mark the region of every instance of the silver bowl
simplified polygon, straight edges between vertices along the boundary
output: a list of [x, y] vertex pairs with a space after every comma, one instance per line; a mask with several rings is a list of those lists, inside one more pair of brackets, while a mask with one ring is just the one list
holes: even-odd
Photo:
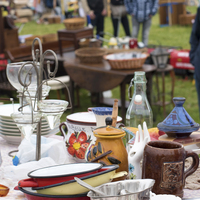
[[87, 195], [92, 200], [137, 200], [141, 200], [145, 199], [146, 200], [150, 199], [150, 192], [155, 182], [155, 180], [151, 179], [138, 179], [134, 180], [126, 180], [108, 183], [101, 185], [95, 188], [97, 189], [104, 193], [107, 196], [100, 196], [96, 193], [92, 191], [89, 191]]

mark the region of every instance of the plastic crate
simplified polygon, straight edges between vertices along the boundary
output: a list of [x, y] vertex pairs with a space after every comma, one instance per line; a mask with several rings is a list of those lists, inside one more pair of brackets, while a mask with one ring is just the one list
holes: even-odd
[[194, 70], [194, 66], [190, 63], [189, 52], [191, 50], [173, 50], [170, 54], [170, 63], [173, 67], [177, 69], [181, 69]]

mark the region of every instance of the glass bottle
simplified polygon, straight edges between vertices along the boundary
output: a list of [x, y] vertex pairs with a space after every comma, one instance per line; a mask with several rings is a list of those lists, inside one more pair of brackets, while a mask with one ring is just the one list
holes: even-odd
[[[146, 95], [146, 82], [145, 72], [141, 71], [140, 71], [133, 73], [135, 74], [133, 79], [132, 79], [129, 87], [129, 91], [132, 86], [134, 81], [134, 92], [130, 103], [126, 113], [126, 125], [127, 127], [131, 127], [138, 128], [139, 123], [142, 127], [144, 121], [146, 122], [147, 126], [147, 128], [152, 128], [153, 126], [153, 113], [147, 98]], [[130, 134], [127, 134], [127, 145], [130, 138]]]

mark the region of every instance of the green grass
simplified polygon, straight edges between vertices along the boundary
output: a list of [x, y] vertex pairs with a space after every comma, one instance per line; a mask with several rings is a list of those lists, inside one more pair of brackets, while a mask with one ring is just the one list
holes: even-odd
[[[192, 26], [185, 26], [175, 25], [171, 26], [161, 27], [159, 23], [159, 14], [157, 14], [153, 17], [149, 37], [149, 44], [173, 46], [180, 46], [184, 49], [190, 49], [189, 40]], [[199, 116], [196, 90], [194, 85], [192, 76], [187, 80], [181, 76], [176, 76], [174, 95], [176, 97], [186, 97], [186, 102], [184, 103], [184, 107], [194, 120], [199, 123]], [[33, 21], [26, 24], [22, 30], [20, 34], [21, 35], [27, 34], [40, 35], [51, 33], [55, 33], [59, 30], [65, 28], [63, 24], [59, 24], [39, 25]], [[87, 111], [87, 107], [96, 106], [90, 102], [90, 95], [88, 91], [81, 89], [80, 94], [81, 105], [79, 108], [75, 107], [75, 112]], [[153, 111], [155, 120], [154, 125], [156, 127], [157, 123], [164, 120], [163, 112], [162, 107], [152, 106]], [[110, 17], [105, 17], [105, 32], [113, 33], [113, 29]], [[169, 75], [166, 75], [166, 92], [170, 92], [171, 84], [171, 80]], [[113, 97], [118, 99], [120, 96], [119, 91], [119, 87], [112, 89]], [[192, 13], [196, 13], [196, 6], [187, 6], [187, 10]], [[170, 113], [174, 106], [175, 105], [169, 104], [166, 108], [168, 114]], [[65, 121], [66, 116], [71, 113], [67, 110], [62, 117], [61, 121]], [[124, 32], [120, 24], [120, 29], [119, 33], [120, 37], [124, 37]], [[50, 98], [56, 95], [53, 90], [50, 95]], [[154, 87], [152, 95], [154, 98], [156, 91]], [[131, 26], [131, 17], [129, 16], [130, 28]], [[140, 34], [138, 40], [141, 41], [141, 29]], [[170, 100], [169, 94], [166, 100]], [[109, 39], [109, 35], [104, 37]], [[128, 99], [128, 94], [126, 98]], [[64, 94], [63, 97], [64, 100]]]
[[[184, 49], [188, 49], [190, 48], [189, 43], [189, 39], [191, 31], [191, 26], [183, 26], [177, 25], [162, 27], [160, 27], [159, 18], [159, 14], [157, 13], [152, 19], [152, 25], [150, 30], [149, 39], [149, 44], [159, 44], [171, 46], [180, 46]], [[58, 30], [63, 29], [66, 27], [62, 24], [37, 24], [34, 20], [26, 24], [25, 24], [25, 25], [20, 33], [20, 35], [30, 34], [37, 35], [41, 35], [51, 33], [56, 33], [57, 31]], [[104, 25], [105, 32], [113, 33], [113, 29], [110, 17], [106, 17], [105, 20], [105, 27]], [[194, 6], [187, 6], [187, 10], [192, 13], [196, 13], [196, 9], [198, 9]], [[123, 37], [125, 33], [120, 23], [119, 37]], [[129, 17], [129, 22], [131, 30], [132, 30], [131, 19], [130, 15]], [[141, 29], [140, 32], [138, 40], [141, 41]], [[106, 35], [105, 38], [109, 38], [111, 37]], [[17, 24], [18, 27], [21, 24]]]

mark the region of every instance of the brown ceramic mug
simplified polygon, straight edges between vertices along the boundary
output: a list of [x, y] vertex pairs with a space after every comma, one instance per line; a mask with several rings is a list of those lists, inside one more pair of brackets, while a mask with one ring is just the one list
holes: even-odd
[[[176, 142], [162, 141], [151, 141], [147, 143], [144, 149], [143, 159], [142, 174], [142, 178], [150, 178], [155, 180], [155, 183], [153, 187], [152, 192], [159, 194], [172, 194], [183, 198], [183, 190], [185, 183], [185, 178], [193, 173], [197, 170], [199, 163], [199, 158], [197, 154], [191, 151], [185, 150], [182, 144]], [[185, 158], [191, 157], [193, 160], [192, 164], [188, 170], [184, 171], [185, 162]]]

